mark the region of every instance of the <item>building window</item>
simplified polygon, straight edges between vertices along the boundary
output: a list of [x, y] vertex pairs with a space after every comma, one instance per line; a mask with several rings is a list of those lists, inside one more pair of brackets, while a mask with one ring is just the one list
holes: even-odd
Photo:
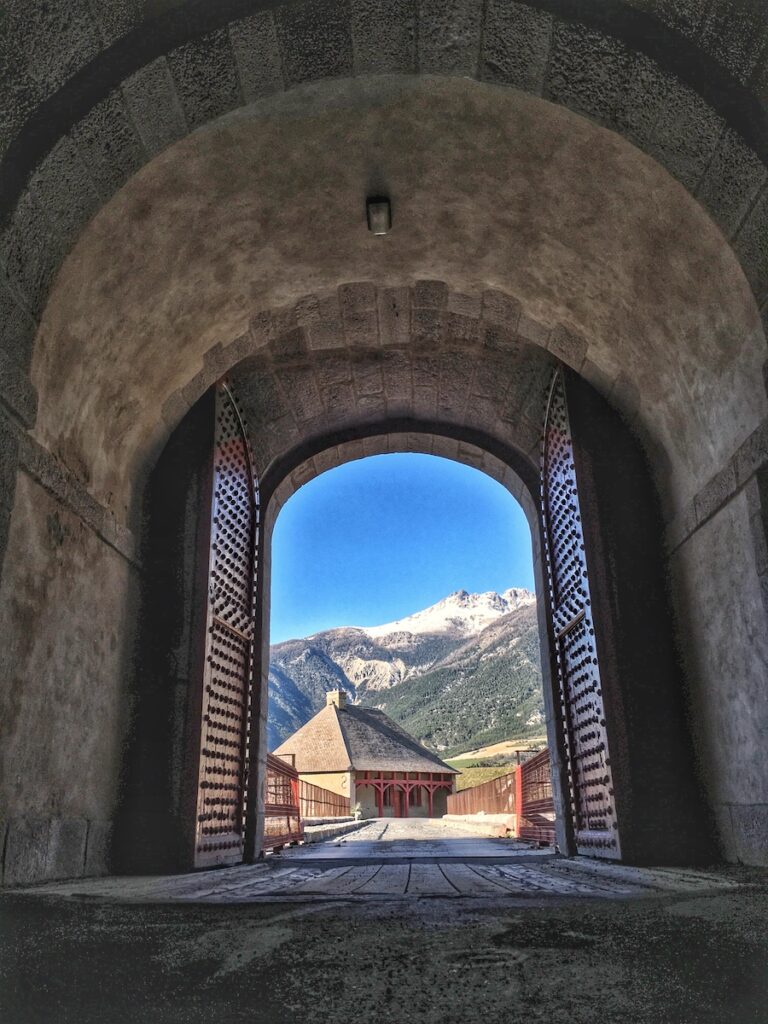
[[387, 807], [393, 806], [392, 791], [393, 787], [388, 786], [384, 788], [383, 799], [383, 805]]
[[422, 787], [418, 787], [414, 787], [411, 791], [410, 798], [410, 806], [415, 807], [422, 807]]

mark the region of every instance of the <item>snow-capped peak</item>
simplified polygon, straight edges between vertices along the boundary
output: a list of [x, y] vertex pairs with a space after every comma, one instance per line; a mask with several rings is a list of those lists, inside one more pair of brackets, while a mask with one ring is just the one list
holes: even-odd
[[400, 620], [373, 627], [359, 627], [371, 637], [382, 637], [390, 634], [402, 632], [417, 634], [453, 632], [468, 636], [478, 633], [496, 619], [522, 606], [535, 602], [535, 595], [522, 588], [510, 588], [500, 593], [492, 591], [478, 594], [471, 594], [464, 590], [456, 591], [434, 605]]

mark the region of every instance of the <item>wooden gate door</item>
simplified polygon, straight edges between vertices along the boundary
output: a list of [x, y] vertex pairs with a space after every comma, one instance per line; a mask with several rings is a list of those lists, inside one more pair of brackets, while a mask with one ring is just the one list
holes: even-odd
[[207, 599], [200, 713], [200, 726], [194, 866], [239, 863], [243, 858], [251, 693], [253, 680], [254, 611], [259, 512], [258, 493], [249, 445], [235, 399], [226, 384], [218, 384], [215, 397], [215, 422]]
[[582, 518], [573, 441], [569, 420], [563, 372], [559, 370], [553, 379], [546, 416], [542, 452], [542, 510], [555, 665], [558, 680], [561, 739], [564, 748], [572, 840], [577, 853], [606, 858], [621, 858], [620, 824], [617, 814], [604, 698]]

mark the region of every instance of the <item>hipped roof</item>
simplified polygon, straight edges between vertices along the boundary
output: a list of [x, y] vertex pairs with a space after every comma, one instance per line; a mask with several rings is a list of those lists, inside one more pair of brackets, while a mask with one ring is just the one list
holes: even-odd
[[298, 773], [358, 771], [387, 771], [459, 773], [423, 746], [380, 710], [356, 706], [346, 706], [341, 708], [329, 703], [308, 722], [276, 748], [275, 754], [293, 754]]

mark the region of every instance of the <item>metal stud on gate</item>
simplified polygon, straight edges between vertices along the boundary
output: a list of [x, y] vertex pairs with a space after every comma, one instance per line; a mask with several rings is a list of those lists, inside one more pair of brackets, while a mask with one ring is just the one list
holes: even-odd
[[232, 394], [221, 384], [216, 394], [214, 474], [207, 643], [206, 678], [204, 682], [196, 846], [197, 865], [238, 861], [242, 856], [248, 734], [253, 664], [252, 655], [254, 609], [256, 524], [258, 519], [257, 498], [247, 441]]
[[542, 446], [542, 503], [549, 596], [556, 639], [556, 663], [574, 833], [577, 851], [604, 856], [618, 856], [620, 851], [615, 809], [597, 649], [591, 613], [591, 600], [572, 443], [563, 376], [559, 370], [553, 379]]

